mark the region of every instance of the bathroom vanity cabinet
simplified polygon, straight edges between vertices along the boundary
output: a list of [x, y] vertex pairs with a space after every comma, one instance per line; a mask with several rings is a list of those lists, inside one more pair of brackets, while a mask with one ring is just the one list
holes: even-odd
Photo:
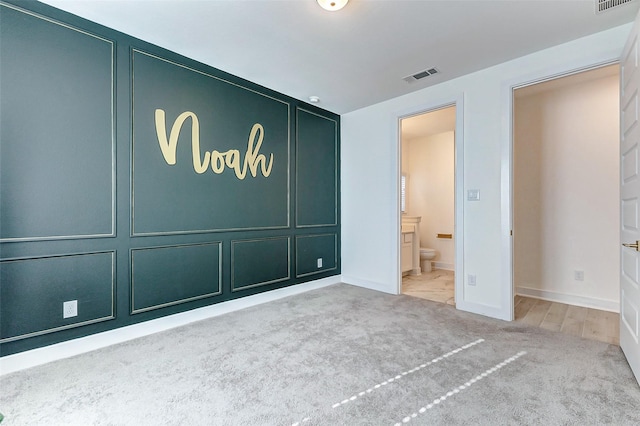
[[413, 245], [414, 247], [413, 238], [413, 232], [402, 232], [401, 237], [401, 265], [402, 273], [410, 272], [413, 268]]
[[400, 246], [401, 250], [401, 270], [403, 274], [420, 275], [421, 273], [420, 262], [420, 239], [419, 224], [421, 220], [421, 217], [408, 216], [403, 216], [401, 228], [401, 242]]

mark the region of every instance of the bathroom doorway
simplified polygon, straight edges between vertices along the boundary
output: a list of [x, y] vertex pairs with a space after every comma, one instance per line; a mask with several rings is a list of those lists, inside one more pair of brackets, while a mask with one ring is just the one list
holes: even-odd
[[456, 105], [453, 104], [400, 119], [401, 158], [401, 207], [400, 260], [402, 276], [401, 293], [407, 295], [448, 304], [455, 305], [455, 205], [456, 151], [455, 147], [456, 115]]

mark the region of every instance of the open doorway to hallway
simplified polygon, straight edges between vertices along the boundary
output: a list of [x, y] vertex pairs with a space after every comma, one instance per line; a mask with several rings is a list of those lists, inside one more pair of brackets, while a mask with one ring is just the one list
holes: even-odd
[[455, 305], [455, 249], [454, 240], [455, 218], [455, 148], [456, 106], [452, 105], [401, 119], [401, 224], [401, 249], [402, 293], [408, 295], [449, 304]]
[[619, 237], [620, 216], [619, 205], [619, 65], [609, 65], [516, 89], [513, 98], [513, 269], [515, 320], [531, 325], [578, 336], [617, 344], [619, 331], [619, 270], [620, 260]]

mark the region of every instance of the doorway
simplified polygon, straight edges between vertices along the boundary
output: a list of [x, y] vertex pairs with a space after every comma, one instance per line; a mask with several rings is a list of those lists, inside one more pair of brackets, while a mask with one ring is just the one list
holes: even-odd
[[513, 90], [512, 192], [513, 242], [512, 268], [515, 299], [514, 306], [514, 319], [532, 325], [616, 344], [618, 339], [619, 283], [619, 141], [619, 66], [615, 64], [595, 68], [535, 84], [518, 87]]
[[455, 306], [455, 283], [456, 249], [454, 236], [456, 220], [455, 208], [456, 156], [456, 104], [441, 107], [400, 119], [401, 172], [400, 205], [401, 227], [400, 246], [401, 293], [408, 295]]

